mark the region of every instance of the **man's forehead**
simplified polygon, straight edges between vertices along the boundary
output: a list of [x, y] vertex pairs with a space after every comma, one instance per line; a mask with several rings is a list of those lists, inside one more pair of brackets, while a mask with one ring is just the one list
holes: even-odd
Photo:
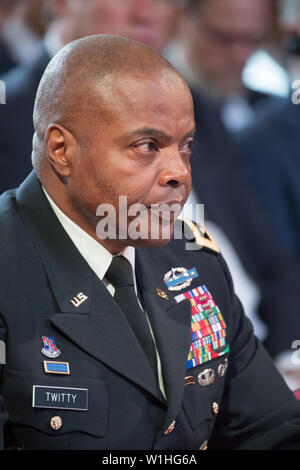
[[170, 141], [177, 137], [181, 139], [192, 135], [195, 127], [193, 101], [188, 87], [181, 79], [171, 84], [161, 79], [162, 78], [151, 80], [146, 76], [143, 81], [131, 77], [130, 80], [119, 79], [99, 88], [99, 101], [94, 100], [92, 104], [94, 119], [88, 119], [90, 129], [97, 127], [97, 133], [102, 132], [114, 138], [115, 142], [122, 142], [136, 138], [151, 137]]
[[96, 85], [98, 94], [100, 99], [104, 105], [109, 108], [120, 108], [123, 106], [137, 107], [142, 106], [148, 101], [150, 106], [154, 101], [159, 108], [174, 100], [175, 96], [177, 100], [181, 102], [185, 101], [190, 104], [191, 100], [191, 95], [189, 89], [179, 75], [173, 74], [172, 78], [166, 77], [159, 74], [144, 74], [138, 73], [122, 77], [118, 75]]

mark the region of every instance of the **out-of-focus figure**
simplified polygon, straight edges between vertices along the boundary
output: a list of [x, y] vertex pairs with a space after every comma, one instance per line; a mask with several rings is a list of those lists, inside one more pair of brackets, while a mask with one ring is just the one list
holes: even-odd
[[44, 4], [46, 18], [53, 18], [43, 38], [43, 44], [38, 57], [27, 66], [20, 66], [2, 78], [6, 85], [6, 105], [0, 108], [0, 192], [18, 185], [32, 169], [30, 158], [33, 132], [32, 114], [35, 95], [40, 79], [49, 61], [58, 51], [65, 44], [80, 37], [101, 33], [108, 33], [121, 35], [144, 42], [160, 51], [164, 47], [172, 33], [178, 15], [181, 10], [182, 1], [160, 0], [46, 0]]
[[300, 175], [300, 70], [300, 2], [288, 2], [289, 6], [293, 8], [288, 16], [284, 14], [282, 22], [282, 42], [286, 50], [286, 62], [291, 78], [291, 94], [278, 110], [270, 113], [248, 129], [240, 134], [239, 139], [243, 151], [245, 168], [256, 193], [274, 228], [274, 233], [286, 251], [290, 253], [297, 261], [300, 267], [300, 191], [299, 187]]
[[0, 5], [4, 14], [4, 21], [1, 30], [1, 35], [2, 41], [14, 63], [15, 64], [27, 64], [35, 60], [41, 52], [42, 44], [41, 40], [44, 34], [48, 18], [44, 13], [44, 0], [0, 0]]
[[[281, 3], [284, 8], [282, 18], [282, 41], [286, 51], [286, 62], [291, 81], [291, 92], [289, 97], [278, 110], [272, 112], [241, 133], [239, 137], [245, 170], [259, 201], [265, 212], [267, 221], [272, 225], [274, 234], [284, 251], [300, 266], [300, 113], [300, 3], [296, 1], [286, 1]], [[289, 382], [294, 388], [300, 384], [300, 369], [299, 358], [292, 346], [298, 348], [299, 337], [299, 329], [296, 329], [289, 353], [280, 356], [278, 364], [280, 369], [286, 376]], [[300, 314], [300, 302], [297, 301], [298, 315]]]
[[[177, 63], [181, 71], [194, 86], [201, 88], [206, 95], [217, 101], [220, 106], [221, 117], [228, 128], [233, 131], [238, 130], [250, 123], [258, 113], [273, 102], [277, 104], [277, 97], [247, 88], [242, 79], [242, 74], [248, 60], [256, 50], [262, 47], [271, 47], [277, 39], [278, 31], [277, 22], [278, 16], [276, 0], [191, 0], [187, 6], [182, 25], [179, 40], [182, 45], [185, 59], [184, 64]], [[178, 58], [174, 57], [175, 64]]]
[[[289, 349], [293, 339], [295, 329], [299, 327], [299, 294], [300, 270], [294, 258], [282, 248], [254, 191], [251, 181], [247, 181], [242, 154], [234, 145], [232, 140], [226, 133], [221, 121], [207, 102], [215, 103], [215, 109], [223, 111], [223, 121], [230, 127], [224, 116], [224, 107], [220, 106], [226, 98], [234, 112], [230, 124], [235, 123], [234, 131], [249, 124], [258, 111], [259, 104], [270, 107], [273, 97], [247, 89], [243, 84], [241, 74], [246, 61], [255, 50], [275, 34], [277, 14], [276, 5], [274, 1], [252, 2], [237, 2], [233, 0], [192, 0], [189, 4], [184, 16], [185, 30], [184, 42], [186, 51], [194, 49], [196, 55], [197, 35], [202, 38], [199, 25], [209, 18], [214, 25], [223, 25], [223, 35], [227, 23], [229, 35], [231, 29], [235, 32], [231, 43], [223, 45], [224, 49], [237, 48], [237, 57], [233, 59], [227, 54], [232, 64], [223, 72], [222, 62], [212, 58], [214, 48], [203, 47], [202, 56], [206, 72], [215, 71], [221, 85], [215, 93], [218, 83], [217, 78], [211, 80], [211, 86], [208, 77], [200, 79], [188, 62], [180, 62], [182, 56], [178, 56], [178, 49], [169, 57], [180, 69], [191, 85], [194, 97], [197, 129], [196, 143], [192, 160], [193, 188], [191, 200], [205, 203], [205, 221], [207, 226], [213, 221], [216, 225], [212, 230], [237, 281], [238, 286], [251, 293], [248, 313], [254, 322], [258, 334], [264, 338], [266, 347], [275, 358], [280, 351]], [[228, 245], [228, 239], [231, 243], [250, 279], [238, 274], [239, 268], [236, 257]], [[285, 310], [289, 313], [284, 317], [280, 298], [282, 285], [289, 293], [286, 299]], [[247, 6], [253, 15], [248, 30], [240, 27], [240, 23], [248, 22], [245, 13]], [[256, 318], [256, 309], [268, 330], [267, 337]], [[248, 36], [248, 47], [244, 44], [239, 48], [236, 41], [244, 34], [244, 42]], [[231, 10], [235, 7], [244, 9], [240, 19]], [[278, 107], [283, 102], [274, 96], [274, 103]], [[219, 237], [224, 234], [228, 237], [224, 244]], [[262, 21], [254, 20], [255, 15], [259, 15]], [[233, 100], [233, 91], [239, 98]], [[220, 9], [213, 12], [214, 5]], [[210, 14], [204, 18], [204, 11]], [[269, 29], [265, 28], [265, 24], [269, 24]], [[224, 84], [221, 78], [225, 75]], [[215, 64], [210, 67], [206, 63]]]
[[95, 34], [115, 34], [130, 38], [147, 44], [161, 51], [169, 39], [175, 25], [175, 21], [180, 7], [184, 0], [76, 0], [53, 0], [53, 4], [56, 20], [51, 29], [59, 39], [63, 45], [77, 38]]
[[16, 62], [11, 55], [9, 50], [3, 39], [3, 30], [6, 18], [7, 11], [5, 7], [5, 0], [0, 0], [0, 75], [8, 71], [16, 65]]

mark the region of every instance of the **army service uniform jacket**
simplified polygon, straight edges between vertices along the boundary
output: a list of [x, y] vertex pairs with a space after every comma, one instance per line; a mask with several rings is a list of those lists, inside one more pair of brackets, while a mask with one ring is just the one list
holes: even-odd
[[[0, 339], [6, 343], [6, 363], [1, 366], [0, 394], [6, 405], [0, 407], [1, 430], [5, 448], [16, 447], [28, 449], [97, 449], [206, 449], [234, 448], [243, 449], [297, 448], [300, 444], [300, 406], [275, 369], [271, 360], [253, 334], [252, 327], [235, 295], [227, 267], [212, 240], [204, 237], [202, 250], [185, 250], [185, 240], [174, 239], [165, 247], [136, 249], [136, 273], [138, 288], [152, 327], [161, 362], [166, 398], [162, 394], [151, 368], [135, 336], [121, 311], [106, 288], [81, 256], [62, 227], [47, 201], [36, 175], [32, 173], [19, 188], [3, 194], [0, 200]], [[196, 239], [201, 234], [194, 229]]]

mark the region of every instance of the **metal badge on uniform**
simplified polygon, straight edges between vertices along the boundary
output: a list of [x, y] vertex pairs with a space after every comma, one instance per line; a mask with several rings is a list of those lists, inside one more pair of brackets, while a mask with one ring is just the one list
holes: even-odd
[[50, 408], [71, 410], [86, 411], [88, 410], [88, 389], [80, 388], [59, 387], [49, 386], [33, 385], [32, 407], [39, 408]]
[[186, 376], [185, 378], [185, 382], [184, 384], [185, 386], [190, 385], [194, 385], [195, 383], [195, 378], [192, 376]]
[[193, 279], [198, 277], [198, 274], [196, 268], [193, 268], [189, 270], [183, 267], [178, 267], [176, 268], [171, 268], [171, 270], [166, 273], [164, 277], [164, 281], [169, 290], [181, 290], [187, 287], [189, 287]]
[[62, 352], [60, 349], [58, 349], [55, 343], [54, 337], [49, 337], [43, 336], [42, 338], [44, 345], [44, 346], [41, 350], [42, 354], [50, 358], [56, 359], [55, 358], [59, 357]]
[[84, 302], [89, 298], [84, 294], [85, 293], [80, 292], [69, 301], [77, 308]]
[[228, 366], [228, 359], [226, 358], [223, 364], [222, 362], [218, 367], [218, 375], [220, 378], [225, 376]]
[[206, 369], [199, 373], [198, 378], [198, 383], [202, 386], [207, 386], [212, 384], [215, 380], [215, 373], [214, 369], [210, 368], [208, 369]]
[[169, 300], [167, 293], [161, 289], [157, 288], [156, 287], [157, 294], [162, 298], [166, 300]]
[[44, 369], [45, 373], [57, 374], [61, 374], [70, 375], [70, 369], [69, 364], [68, 362], [48, 361], [44, 360], [46, 361], [43, 361], [44, 365]]
[[176, 296], [175, 299], [177, 303], [189, 298], [191, 305], [191, 326], [192, 340], [188, 356], [187, 369], [195, 367], [229, 352], [229, 346], [226, 342], [226, 325], [223, 317], [219, 309], [212, 296], [205, 285], [202, 285]]

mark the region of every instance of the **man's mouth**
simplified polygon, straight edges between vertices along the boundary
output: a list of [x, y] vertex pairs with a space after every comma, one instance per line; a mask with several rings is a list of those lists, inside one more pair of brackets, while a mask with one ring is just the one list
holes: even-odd
[[181, 210], [184, 204], [183, 200], [173, 200], [169, 201], [166, 201], [154, 203], [152, 203], [148, 205], [146, 205], [147, 209], [156, 210], [163, 210], [176, 211], [180, 209]]
[[158, 220], [164, 223], [173, 223], [176, 218], [178, 217], [182, 210], [183, 205], [182, 201], [175, 200], [177, 201], [173, 201], [163, 202], [157, 203], [147, 206], [147, 210], [153, 217], [153, 222], [157, 222]]

